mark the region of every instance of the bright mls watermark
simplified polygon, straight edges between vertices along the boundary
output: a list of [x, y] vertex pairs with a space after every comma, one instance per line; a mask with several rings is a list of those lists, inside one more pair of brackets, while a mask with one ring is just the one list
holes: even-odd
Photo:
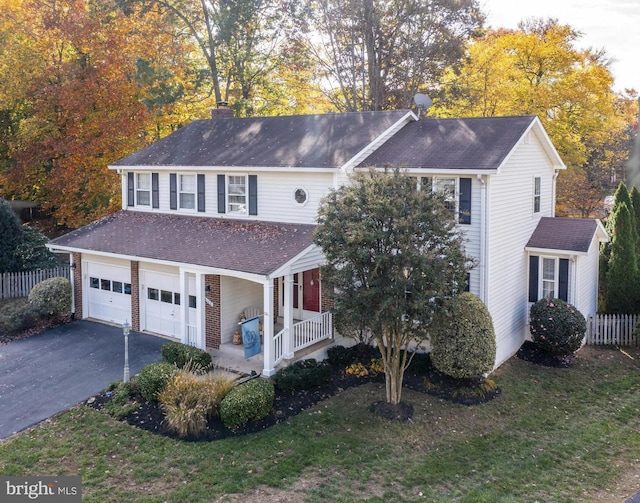
[[0, 479], [0, 501], [4, 503], [43, 501], [50, 503], [81, 503], [82, 499], [81, 482], [81, 476], [44, 476], [40, 477], [36, 476], [23, 477], [11, 476], [2, 476]]

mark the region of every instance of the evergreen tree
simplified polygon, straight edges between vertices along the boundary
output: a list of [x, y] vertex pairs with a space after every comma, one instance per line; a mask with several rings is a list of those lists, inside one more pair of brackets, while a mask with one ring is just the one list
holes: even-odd
[[626, 201], [621, 201], [610, 218], [613, 231], [610, 235], [611, 240], [610, 253], [607, 271], [607, 289], [606, 300], [608, 312], [616, 314], [632, 314], [638, 311], [638, 268], [636, 250], [636, 243], [634, 239], [634, 219]]
[[[640, 260], [640, 192], [634, 184], [629, 194], [633, 209], [632, 214], [633, 225], [635, 229], [636, 233], [637, 242], [636, 244], [637, 256]], [[640, 261], [639, 264], [640, 268]]]
[[16, 250], [23, 240], [23, 229], [17, 216], [8, 201], [0, 197], [0, 273], [9, 272], [14, 272], [20, 269], [20, 264], [16, 254]]

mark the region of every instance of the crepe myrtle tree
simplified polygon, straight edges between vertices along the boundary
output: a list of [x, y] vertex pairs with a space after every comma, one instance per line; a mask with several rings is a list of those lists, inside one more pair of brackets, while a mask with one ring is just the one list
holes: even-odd
[[321, 270], [323, 281], [335, 290], [334, 316], [337, 329], [345, 336], [369, 332], [381, 352], [384, 364], [387, 402], [396, 405], [401, 401], [403, 377], [412, 357], [408, 347], [420, 347], [428, 338], [430, 325], [435, 313], [442, 309], [442, 301], [463, 292], [467, 273], [472, 264], [463, 252], [463, 241], [455, 227], [455, 216], [445, 205], [444, 196], [430, 190], [417, 190], [416, 180], [397, 168], [380, 171], [355, 172], [351, 177], [351, 183], [331, 191], [322, 201], [319, 210], [315, 243], [322, 248], [326, 261]]

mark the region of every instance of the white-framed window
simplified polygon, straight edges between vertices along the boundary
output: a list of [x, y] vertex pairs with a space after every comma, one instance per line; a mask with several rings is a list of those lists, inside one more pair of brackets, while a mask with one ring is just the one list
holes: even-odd
[[247, 214], [247, 208], [248, 204], [247, 197], [247, 179], [246, 175], [228, 175], [227, 180], [227, 213], [243, 214]]
[[537, 213], [541, 211], [541, 177], [534, 177], [534, 188], [533, 205], [534, 213]]
[[136, 173], [135, 183], [136, 189], [136, 206], [151, 206], [151, 173]]
[[557, 289], [558, 281], [558, 260], [554, 258], [541, 257], [540, 272], [539, 278], [540, 278], [539, 290], [540, 294], [540, 298], [554, 298], [558, 297], [558, 287]]
[[456, 211], [457, 178], [445, 178], [437, 177], [433, 179], [433, 190], [440, 192], [444, 195], [445, 199], [445, 204], [448, 209], [454, 212]]
[[178, 181], [178, 195], [179, 209], [196, 210], [196, 175], [190, 174], [180, 174]]
[[292, 198], [295, 204], [302, 206], [306, 205], [308, 201], [309, 195], [307, 189], [301, 187], [297, 187], [292, 194]]

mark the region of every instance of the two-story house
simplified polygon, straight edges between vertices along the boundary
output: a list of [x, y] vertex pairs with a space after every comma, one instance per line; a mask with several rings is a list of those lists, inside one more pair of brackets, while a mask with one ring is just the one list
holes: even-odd
[[211, 120], [199, 120], [110, 166], [122, 176], [122, 210], [50, 242], [50, 249], [71, 253], [75, 315], [120, 324], [130, 320], [134, 330], [156, 333], [217, 352], [229, 349], [242, 312], [260, 313], [263, 324], [262, 353], [256, 357], [265, 376], [272, 375], [277, 365], [286, 363], [335, 337], [330, 310], [331, 296], [324, 290], [318, 270], [324, 258], [312, 241], [318, 206], [330, 189], [348, 183], [352, 170], [400, 166], [416, 179], [416, 188], [446, 191], [467, 240], [467, 253], [478, 262], [469, 279], [469, 289], [487, 304], [494, 320], [498, 347], [496, 367], [516, 352], [528, 334], [527, 317], [530, 302], [549, 295], [566, 299], [587, 316], [596, 312], [598, 244], [607, 236], [598, 220], [554, 219], [555, 179], [564, 166], [537, 117], [453, 119], [418, 118], [412, 111], [398, 111], [235, 119], [227, 109], [216, 109]]

